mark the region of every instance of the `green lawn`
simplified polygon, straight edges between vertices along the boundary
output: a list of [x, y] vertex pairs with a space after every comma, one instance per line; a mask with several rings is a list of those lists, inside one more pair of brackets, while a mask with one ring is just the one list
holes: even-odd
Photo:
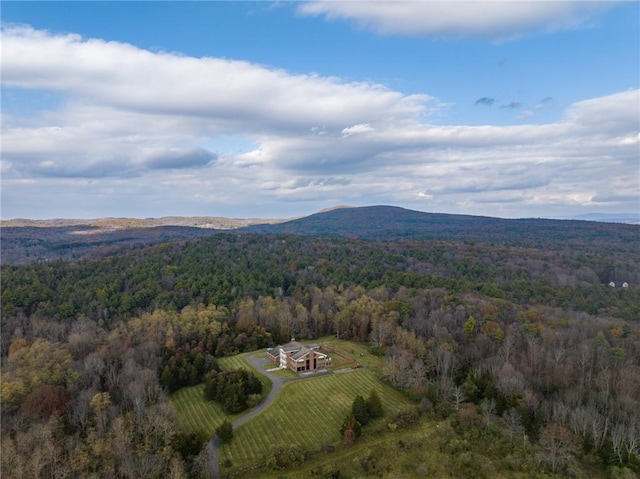
[[368, 344], [358, 343], [350, 341], [339, 340], [332, 336], [327, 336], [314, 341], [321, 346], [325, 345], [338, 350], [347, 356], [353, 358], [353, 363], [338, 355], [327, 352], [333, 359], [333, 366], [329, 369], [338, 369], [352, 366], [354, 362], [361, 366], [372, 369], [378, 372], [382, 371], [384, 363], [383, 358], [370, 353]]
[[200, 384], [195, 386], [182, 388], [171, 395], [170, 400], [178, 413], [180, 426], [182, 430], [189, 432], [201, 431], [210, 436], [226, 417], [232, 419], [238, 416], [228, 416], [216, 402], [204, 400], [204, 384]]
[[[202, 431], [208, 435], [213, 435], [216, 428], [222, 423], [225, 418], [232, 421], [241, 416], [246, 412], [234, 415], [227, 415], [216, 402], [204, 400], [204, 383], [195, 386], [182, 388], [171, 395], [170, 400], [178, 412], [181, 429], [188, 432]], [[218, 359], [218, 363], [221, 369], [230, 370], [242, 367], [256, 373], [263, 385], [263, 397], [265, 397], [271, 389], [271, 381], [259, 371], [256, 371], [245, 359], [251, 354], [261, 354], [254, 352]]]
[[[382, 367], [383, 359], [370, 354], [366, 345], [340, 340], [329, 337], [316, 341], [319, 345], [328, 344], [354, 359], [365, 368], [295, 381], [285, 385], [274, 402], [259, 415], [235, 430], [232, 444], [221, 448], [221, 464], [228, 459], [232, 461], [232, 467], [225, 472], [260, 462], [272, 446], [282, 444], [299, 446], [305, 449], [316, 449], [323, 444], [340, 442], [339, 429], [356, 395], [368, 396], [372, 389], [376, 389], [385, 409], [385, 417], [380, 422], [390, 419], [402, 408], [411, 404], [406, 397], [377, 379], [376, 374]], [[178, 413], [181, 428], [186, 431], [202, 431], [208, 435], [213, 435], [216, 427], [225, 419], [232, 421], [245, 413], [231, 416], [225, 414], [220, 406], [211, 401], [205, 401], [203, 393], [204, 384], [181, 389], [172, 394], [170, 398]], [[253, 369], [246, 359], [249, 355], [264, 355], [264, 350], [218, 359], [218, 363], [224, 371], [241, 367]], [[271, 381], [260, 371], [255, 371], [264, 385], [264, 397], [271, 390]], [[296, 376], [287, 370], [278, 372], [285, 377]]]
[[263, 413], [235, 430], [233, 442], [221, 449], [221, 462], [228, 459], [232, 461], [233, 469], [253, 464], [261, 461], [272, 446], [281, 444], [288, 445], [297, 445], [305, 449], [315, 449], [326, 443], [336, 443], [340, 441], [339, 429], [356, 395], [361, 394], [366, 398], [372, 389], [376, 389], [382, 401], [387, 418], [391, 418], [402, 408], [410, 404], [404, 396], [380, 382], [370, 370], [362, 369], [350, 372], [329, 375], [297, 381], [285, 385], [276, 399]]

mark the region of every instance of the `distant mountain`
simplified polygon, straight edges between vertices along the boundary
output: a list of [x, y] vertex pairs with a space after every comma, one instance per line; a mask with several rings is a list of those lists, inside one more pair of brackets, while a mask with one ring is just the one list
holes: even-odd
[[277, 219], [260, 219], [256, 218], [242, 219], [219, 217], [210, 217], [206, 216], [190, 217], [169, 216], [160, 218], [111, 218], [89, 219], [56, 219], [34, 220], [20, 218], [0, 221], [0, 227], [27, 227], [50, 228], [79, 226], [86, 227], [91, 227], [94, 232], [112, 231], [129, 229], [173, 226], [228, 230], [258, 224], [272, 224], [290, 220], [295, 218]]
[[272, 225], [256, 225], [237, 230], [242, 232], [263, 233], [281, 233], [305, 235], [332, 235], [383, 241], [406, 239], [422, 239], [468, 241], [507, 242], [513, 244], [529, 244], [548, 241], [561, 242], [570, 240], [582, 242], [605, 241], [613, 236], [618, 240], [638, 243], [640, 230], [637, 226], [629, 225], [589, 222], [573, 220], [527, 219], [504, 219], [489, 217], [420, 212], [392, 206], [371, 206], [369, 207], [344, 207], [314, 214], [303, 218]]
[[574, 219], [588, 221], [607, 222], [629, 224], [640, 224], [640, 212], [634, 214], [630, 213], [608, 214], [596, 213], [592, 213], [575, 216]]
[[571, 220], [529, 219], [504, 219], [488, 217], [420, 212], [391, 206], [370, 206], [366, 207], [337, 207], [293, 220], [245, 220], [206, 217], [190, 218], [173, 217], [156, 219], [109, 218], [94, 220], [11, 220], [2, 222], [1, 260], [3, 264], [15, 264], [62, 259], [100, 257], [118, 254], [122, 249], [197, 238], [225, 232], [236, 234], [269, 234], [324, 235], [376, 241], [425, 240], [481, 242], [539, 247], [570, 247], [574, 245], [601, 245], [614, 242], [632, 252], [640, 251], [640, 225]]

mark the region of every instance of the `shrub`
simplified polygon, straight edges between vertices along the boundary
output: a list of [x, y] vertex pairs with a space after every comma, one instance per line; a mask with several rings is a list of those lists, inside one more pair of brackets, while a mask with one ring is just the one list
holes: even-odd
[[191, 456], [197, 456], [200, 452], [204, 444], [207, 440], [207, 436], [202, 432], [198, 432], [194, 433], [177, 433], [172, 443], [173, 449], [179, 453], [184, 460]]
[[395, 419], [394, 423], [400, 428], [406, 428], [414, 425], [418, 422], [419, 418], [419, 411], [415, 408], [405, 408], [398, 412]]
[[265, 459], [265, 464], [267, 468], [274, 470], [280, 470], [302, 464], [306, 458], [303, 450], [296, 446], [286, 446], [282, 445], [272, 448], [271, 450], [267, 455]]
[[215, 430], [216, 434], [220, 439], [222, 443], [230, 443], [233, 438], [233, 426], [228, 420], [224, 420], [222, 424]]

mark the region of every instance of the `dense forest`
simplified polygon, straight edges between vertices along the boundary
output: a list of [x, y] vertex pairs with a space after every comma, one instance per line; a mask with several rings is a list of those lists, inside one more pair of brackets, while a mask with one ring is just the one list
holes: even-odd
[[486, 430], [494, 426], [512, 445], [515, 458], [522, 438], [540, 450], [532, 474], [584, 475], [584, 468], [594, 468], [611, 477], [633, 477], [640, 472], [640, 261], [637, 238], [598, 235], [598, 241], [581, 241], [571, 232], [566, 239], [537, 237], [531, 242], [396, 238], [391, 241], [288, 234], [248, 234], [244, 233], [124, 248], [100, 258], [52, 261], [2, 266], [2, 477], [201, 477], [207, 471], [205, 449], [186, 446], [166, 394], [215, 376], [215, 358], [266, 347], [287, 341], [332, 335], [368, 344], [372, 352], [385, 358], [384, 380], [407, 393], [430, 417], [449, 418], [459, 428]]

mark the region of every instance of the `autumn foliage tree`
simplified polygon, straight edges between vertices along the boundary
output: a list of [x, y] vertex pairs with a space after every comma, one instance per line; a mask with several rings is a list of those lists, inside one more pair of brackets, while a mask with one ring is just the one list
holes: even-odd
[[29, 418], [36, 420], [40, 420], [47, 419], [53, 415], [58, 416], [64, 413], [65, 409], [71, 398], [69, 391], [62, 386], [50, 385], [43, 385], [38, 388], [28, 395], [22, 405], [20, 410]]
[[357, 420], [354, 414], [350, 413], [347, 417], [343, 423], [340, 431], [343, 441], [346, 446], [352, 446], [355, 442], [357, 438], [361, 435], [361, 424]]

